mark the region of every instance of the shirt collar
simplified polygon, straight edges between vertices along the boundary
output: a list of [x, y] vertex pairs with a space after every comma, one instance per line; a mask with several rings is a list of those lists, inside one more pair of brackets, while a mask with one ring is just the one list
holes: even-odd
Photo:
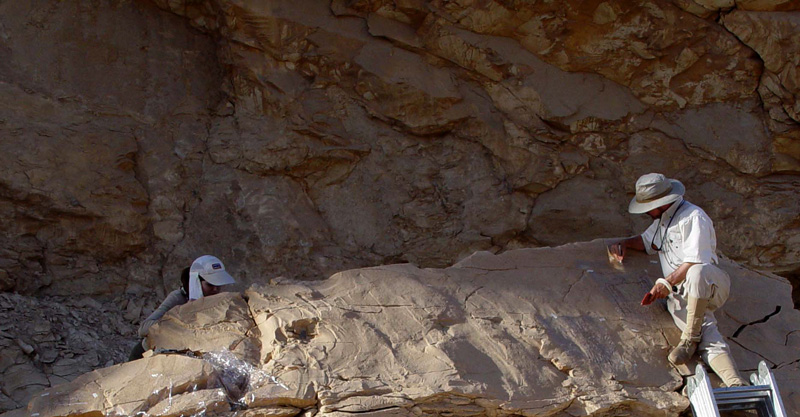
[[661, 219], [662, 224], [666, 222], [668, 225], [669, 220], [673, 217], [678, 209], [681, 205], [685, 198], [681, 197], [673, 203], [667, 211], [662, 214]]

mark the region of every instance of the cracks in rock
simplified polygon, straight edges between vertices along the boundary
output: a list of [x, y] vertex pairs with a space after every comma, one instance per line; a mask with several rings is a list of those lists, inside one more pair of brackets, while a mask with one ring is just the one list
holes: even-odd
[[728, 339], [732, 342], [735, 343], [740, 347], [745, 350], [761, 358], [765, 361], [769, 363], [771, 368], [774, 368], [776, 365], [776, 363], [770, 360], [764, 356], [760, 354], [760, 353], [746, 347], [741, 343], [736, 340], [732, 339]]
[[484, 288], [483, 286], [480, 286], [469, 293], [465, 298], [463, 303], [466, 305], [469, 299], [476, 293], [480, 290]]
[[[674, 137], [662, 130], [655, 127], [650, 127], [630, 133], [631, 136], [647, 132], [650, 132], [658, 134], [670, 140], [676, 141], [681, 144], [689, 156], [692, 156], [704, 161], [708, 161], [712, 163], [721, 164], [728, 169], [718, 169], [722, 172], [726, 172], [741, 173], [741, 170], [726, 159], [720, 156], [716, 156], [710, 151], [699, 146], [693, 145], [678, 137]], [[674, 126], [675, 124], [666, 119], [662, 119], [666, 122]]]
[[797, 359], [793, 361], [780, 364], [778, 364], [772, 367], [773, 370], [777, 370], [786, 367], [799, 363], [800, 363], [800, 358]]
[[[388, 304], [386, 305], [352, 305], [353, 308], [349, 308], [338, 306], [331, 306], [344, 311], [362, 314], [381, 314], [383, 308], [415, 308], [420, 309], [424, 307], [412, 305], [394, 305]], [[360, 310], [357, 308], [371, 308], [375, 310]], [[425, 306], [428, 307], [441, 307], [439, 306]]]
[[368, 304], [352, 304], [353, 307], [366, 307], [389, 308], [423, 308], [423, 306], [418, 306], [411, 304], [406, 305], [400, 304], [376, 304], [372, 305]]
[[142, 161], [144, 157], [144, 154], [139, 136], [137, 132], [133, 132], [132, 136], [136, 145], [136, 149], [131, 158], [133, 165], [132, 169], [136, 180], [142, 187], [146, 194], [148, 199], [148, 210], [151, 197], [151, 190], [147, 178], [147, 174], [142, 166]]
[[468, 269], [480, 271], [484, 271], [487, 273], [493, 272], [512, 271], [519, 269], [518, 267], [506, 268], [494, 268], [490, 269], [472, 266], [463, 266], [462, 269]]
[[[745, 48], [750, 51], [754, 59], [757, 59], [760, 64], [761, 74], [755, 88], [753, 94], [758, 100], [759, 106], [764, 113], [770, 119], [774, 120], [770, 115], [763, 97], [760, 92], [762, 85], [763, 74], [767, 71], [764, 59], [759, 52], [750, 46], [741, 38], [727, 27], [724, 22], [725, 18], [738, 8], [735, 6], [725, 11], [720, 10], [715, 20], [721, 29], [728, 33], [737, 40], [741, 47]], [[775, 120], [776, 123], [781, 121]]]
[[[246, 330], [245, 336], [250, 337], [254, 337], [260, 341], [258, 342], [259, 348], [259, 354], [262, 355], [263, 354], [262, 350], [264, 346], [262, 344], [260, 340], [261, 336], [262, 336], [261, 331], [257, 317], [259, 313], [255, 310], [250, 302], [250, 298], [243, 294], [242, 298], [245, 300], [249, 314], [248, 318], [251, 323], [251, 327]], [[271, 356], [271, 353], [270, 353], [265, 356]], [[265, 364], [267, 361], [264, 361]]]
[[580, 276], [575, 282], [571, 283], [568, 289], [565, 294], [562, 298], [562, 302], [567, 300], [566, 299], [570, 294], [574, 286], [581, 282], [587, 275], [587, 270], [583, 270]]
[[666, 346], [670, 346], [669, 340], [665, 333], [663, 328], [659, 328], [659, 331], [663, 338]]
[[[767, 315], [761, 319], [742, 325], [736, 330], [732, 336], [733, 339], [739, 336], [743, 330], [749, 326], [762, 323], [766, 323], [770, 318], [776, 315], [781, 311], [782, 307], [779, 305], [775, 307], [775, 311]], [[787, 337], [788, 339], [788, 334]]]
[[789, 346], [789, 338], [790, 338], [792, 334], [800, 332], [800, 330], [794, 330], [786, 334], [784, 345], [785, 346]]
[[[542, 117], [537, 110], [528, 105], [525, 100], [522, 99], [515, 94], [514, 90], [505, 85], [501, 82], [498, 82], [497, 85], [502, 88], [522, 105], [529, 113], [533, 115], [546, 126], [557, 133], [566, 134], [571, 134], [569, 127], [557, 122]], [[559, 142], [554, 140], [544, 140], [538, 136], [527, 127], [518, 125], [508, 113], [500, 111], [507, 116], [510, 121], [524, 130], [530, 135], [532, 139], [543, 144], [551, 145], [555, 144], [559, 144]], [[489, 97], [488, 101], [494, 105], [493, 101]]]
[[335, 413], [358, 414], [368, 414], [381, 411], [397, 409], [398, 411], [402, 407], [394, 406], [387, 406], [385, 407], [380, 407], [372, 408], [367, 410], [359, 411], [351, 411], [340, 409], [334, 409]]

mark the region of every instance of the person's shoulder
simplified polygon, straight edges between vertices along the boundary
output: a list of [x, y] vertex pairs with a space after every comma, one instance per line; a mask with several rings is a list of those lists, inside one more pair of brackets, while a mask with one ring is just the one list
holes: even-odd
[[181, 289], [176, 289], [168, 294], [166, 298], [168, 300], [170, 300], [174, 302], [181, 302], [183, 303], [188, 302], [188, 298]]
[[700, 219], [707, 220], [711, 220], [707, 213], [700, 207], [688, 201], [685, 201], [683, 209], [681, 211], [680, 216], [683, 220]]

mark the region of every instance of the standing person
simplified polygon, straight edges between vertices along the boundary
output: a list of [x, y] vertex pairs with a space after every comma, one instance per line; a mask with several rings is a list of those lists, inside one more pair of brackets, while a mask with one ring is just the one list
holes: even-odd
[[621, 262], [628, 248], [652, 254], [658, 253], [664, 278], [659, 278], [641, 303], [645, 305], [656, 299], [667, 298], [667, 307], [676, 325], [682, 332], [679, 344], [669, 353], [668, 360], [675, 365], [685, 364], [698, 350], [704, 362], [708, 364], [727, 386], [742, 386], [748, 384], [739, 374], [727, 344], [719, 331], [713, 311], [722, 306], [727, 300], [730, 289], [730, 277], [716, 265], [719, 261], [716, 251], [716, 236], [711, 219], [701, 208], [683, 199], [685, 188], [679, 181], [666, 178], [663, 174], [652, 173], [641, 176], [636, 183], [636, 193], [629, 205], [628, 211], [633, 214], [648, 214], [654, 221], [642, 234], [609, 245], [609, 252]]
[[226, 271], [222, 262], [214, 256], [205, 255], [196, 259], [191, 266], [183, 269], [181, 276], [181, 287], [169, 293], [159, 307], [141, 323], [138, 334], [142, 338], [142, 342], [137, 344], [133, 349], [129, 357], [129, 361], [141, 358], [144, 352], [149, 349], [146, 338], [149, 328], [163, 317], [168, 311], [177, 306], [185, 304], [190, 301], [219, 293], [222, 286], [235, 283], [235, 279]]

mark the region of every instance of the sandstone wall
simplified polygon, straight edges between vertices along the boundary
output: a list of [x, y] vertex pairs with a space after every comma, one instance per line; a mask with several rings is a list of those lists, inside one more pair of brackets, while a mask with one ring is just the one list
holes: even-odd
[[798, 122], [798, 4], [790, 1], [512, 2], [502, 1], [181, 1], [177, 0], [139, 1], [39, 0], [0, 5], [0, 290], [49, 295], [143, 293], [175, 287], [179, 270], [200, 254], [215, 253], [244, 284], [275, 276], [315, 278], [350, 267], [409, 261], [425, 266], [445, 266], [478, 249], [496, 251], [634, 233], [646, 223], [624, 212], [637, 176], [658, 170], [685, 182], [689, 199], [705, 207], [716, 222], [721, 252], [752, 266], [789, 274], [800, 267], [800, 126]]
[[[481, 251], [446, 269], [422, 269], [406, 264], [343, 271], [321, 281], [274, 280], [270, 285], [255, 285], [243, 293], [226, 293], [194, 301], [171, 310], [148, 334], [149, 345], [168, 353], [96, 370], [32, 396], [21, 408], [2, 417], [32, 417], [124, 415], [171, 416], [203, 415], [216, 416], [346, 417], [356, 414], [368, 417], [477, 417], [670, 416], [686, 415], [688, 400], [679, 394], [688, 367], [671, 367], [665, 358], [680, 336], [662, 300], [646, 307], [638, 305], [661, 267], [642, 253], [632, 253], [621, 268], [609, 266], [603, 240], [551, 248], [513, 250], [497, 255]], [[730, 274], [734, 291], [726, 304], [714, 314], [737, 362], [747, 376], [763, 360], [777, 378], [788, 416], [800, 411], [800, 337], [800, 311], [793, 309], [785, 278], [759, 273], [723, 259], [720, 266]], [[191, 352], [191, 358], [174, 352]]]

